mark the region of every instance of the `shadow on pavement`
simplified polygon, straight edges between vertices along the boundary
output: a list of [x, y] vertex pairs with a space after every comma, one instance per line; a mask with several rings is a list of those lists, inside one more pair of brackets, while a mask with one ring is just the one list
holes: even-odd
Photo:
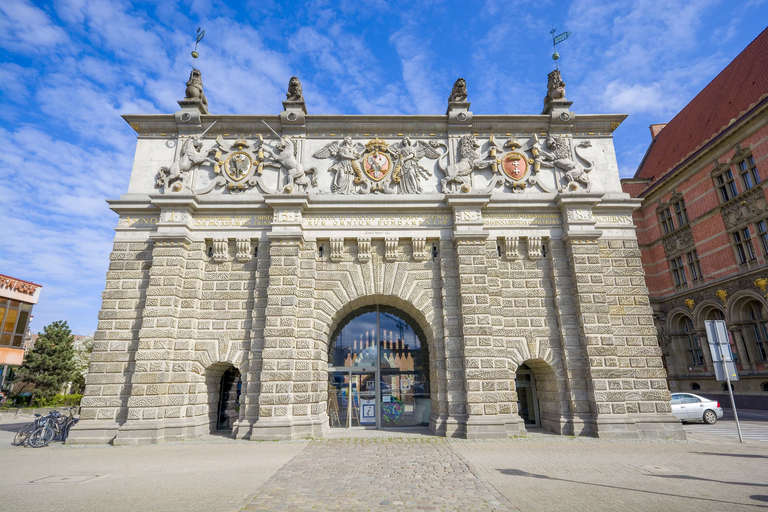
[[23, 422], [23, 423], [1, 424], [0, 425], [0, 431], [15, 432], [16, 432], [22, 427], [28, 424], [30, 422]]
[[670, 475], [652, 474], [645, 476], [650, 476], [662, 478], [682, 479], [693, 480], [698, 480], [702, 481], [715, 482], [725, 484], [735, 485], [754, 486], [759, 486], [768, 487], [768, 484], [753, 483], [747, 482], [737, 482], [718, 480], [692, 476], [686, 475]]
[[723, 456], [730, 457], [753, 458], [768, 458], [768, 456], [764, 455], [750, 454], [729, 454], [725, 453], [703, 452], [693, 452], [695, 453], [703, 455]]
[[[499, 469], [498, 471], [504, 475], [526, 477], [551, 480], [591, 486], [650, 494], [693, 500], [705, 501], [733, 505], [734, 501], [727, 501], [673, 493], [669, 493], [639, 489], [603, 484], [560, 478], [552, 477], [545, 475], [537, 474], [515, 469]], [[761, 501], [761, 495], [754, 495], [749, 498]], [[763, 508], [768, 508], [768, 505], [753, 505], [752, 506]]]

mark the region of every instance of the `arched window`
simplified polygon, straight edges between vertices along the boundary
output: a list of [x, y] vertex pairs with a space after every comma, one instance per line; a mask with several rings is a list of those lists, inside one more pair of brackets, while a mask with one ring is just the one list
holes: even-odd
[[765, 308], [757, 301], [751, 301], [748, 307], [749, 309], [750, 330], [757, 350], [758, 357], [763, 361], [768, 360], [768, 316], [765, 312]]
[[403, 311], [387, 306], [366, 306], [353, 312], [343, 319], [331, 337], [328, 354], [329, 374], [329, 394], [328, 411], [331, 427], [373, 427], [412, 426], [428, 424], [431, 411], [429, 383], [429, 357], [425, 335], [416, 321]]
[[689, 355], [688, 359], [691, 365], [704, 365], [704, 358], [699, 338], [694, 332], [694, 327], [692, 321], [689, 317], [683, 315], [677, 322], [672, 337], [680, 347], [685, 347]]

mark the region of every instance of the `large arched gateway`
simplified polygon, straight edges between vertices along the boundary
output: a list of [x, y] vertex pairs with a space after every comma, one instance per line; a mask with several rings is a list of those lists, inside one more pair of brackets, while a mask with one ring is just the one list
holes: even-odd
[[331, 427], [351, 428], [358, 427], [382, 429], [428, 425], [432, 410], [430, 392], [428, 346], [423, 332], [416, 322], [404, 312], [389, 306], [367, 306], [354, 311], [343, 320], [331, 337], [328, 355], [328, 373], [329, 377], [328, 400], [329, 423]]
[[[564, 434], [627, 438], [685, 436], [673, 415], [632, 219], [637, 203], [621, 190], [612, 139], [622, 115], [587, 115], [571, 113], [558, 70], [549, 75], [549, 92], [542, 115], [473, 115], [463, 80], [456, 83], [444, 115], [310, 116], [297, 86], [279, 115], [211, 115], [199, 97], [185, 98], [176, 114], [125, 116], [139, 136], [127, 194], [109, 203], [119, 218], [79, 424], [71, 431], [69, 442], [148, 443], [192, 437], [220, 429], [240, 439], [269, 440], [322, 436], [341, 428], [406, 428], [426, 425], [437, 435], [473, 438], [501, 438], [524, 433], [527, 424]], [[756, 356], [767, 345], [761, 330], [749, 347]], [[755, 308], [747, 321], [760, 326], [768, 315]]]

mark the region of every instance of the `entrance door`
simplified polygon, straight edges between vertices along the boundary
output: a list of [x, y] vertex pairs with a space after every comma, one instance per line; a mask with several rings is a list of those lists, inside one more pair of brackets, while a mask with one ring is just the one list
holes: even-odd
[[416, 322], [406, 314], [393, 308], [382, 306], [371, 306], [355, 311], [342, 321], [330, 341], [328, 374], [329, 378], [328, 413], [330, 426], [344, 428], [387, 428], [428, 425], [431, 408], [428, 374], [428, 353], [423, 333]]
[[527, 365], [523, 364], [518, 367], [515, 381], [518, 398], [518, 410], [519, 414], [523, 419], [526, 426], [536, 427], [540, 426], [540, 420], [539, 407], [533, 373]]

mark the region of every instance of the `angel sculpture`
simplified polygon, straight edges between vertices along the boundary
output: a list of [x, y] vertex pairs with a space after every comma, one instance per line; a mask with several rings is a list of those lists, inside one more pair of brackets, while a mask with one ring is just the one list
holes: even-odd
[[419, 165], [420, 159], [424, 157], [434, 159], [439, 157], [440, 153], [433, 147], [429, 144], [423, 141], [412, 142], [408, 136], [404, 136], [402, 141], [394, 144], [390, 148], [397, 158], [392, 178], [392, 182], [399, 184], [399, 192], [407, 194], [417, 194], [422, 193], [420, 178], [426, 178], [433, 175], [429, 170]]
[[341, 194], [350, 194], [355, 193], [355, 185], [361, 184], [363, 177], [362, 171], [357, 161], [364, 155], [365, 147], [360, 143], [354, 143], [350, 137], [345, 137], [341, 143], [335, 141], [327, 145], [313, 155], [313, 157], [323, 159], [331, 157], [337, 158], [338, 162], [330, 166], [329, 170], [335, 173], [331, 186], [331, 192]]

